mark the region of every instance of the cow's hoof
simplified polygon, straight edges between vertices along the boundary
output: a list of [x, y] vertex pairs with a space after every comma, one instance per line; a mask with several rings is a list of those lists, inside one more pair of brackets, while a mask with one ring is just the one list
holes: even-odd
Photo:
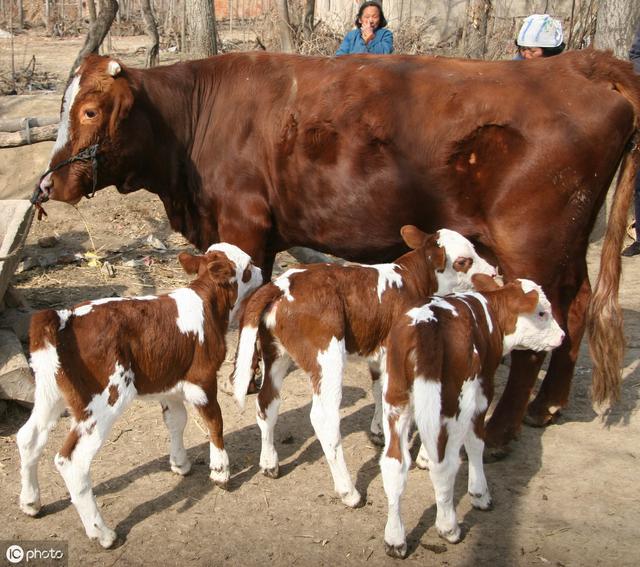
[[363, 505], [364, 503], [361, 498], [360, 494], [355, 488], [350, 492], [340, 496], [343, 503], [347, 506], [351, 508], [357, 508]]
[[473, 507], [478, 510], [485, 511], [489, 511], [493, 509], [493, 505], [491, 497], [489, 492], [487, 492], [483, 495], [479, 494], [468, 493], [471, 497], [471, 503]]
[[385, 443], [384, 434], [382, 433], [375, 433], [369, 430], [368, 435], [369, 439], [373, 445], [380, 447], [384, 447]]
[[389, 556], [393, 558], [404, 559], [407, 553], [407, 546], [406, 542], [400, 545], [394, 545], [388, 544], [385, 540], [384, 545], [385, 553]]
[[561, 413], [557, 410], [553, 412], [546, 410], [538, 412], [534, 411], [530, 408], [523, 418], [523, 423], [531, 427], [540, 428], [545, 427], [553, 423], [560, 414]]
[[211, 469], [210, 475], [210, 479], [214, 482], [214, 484], [224, 490], [226, 491], [230, 476], [229, 470], [217, 470]]
[[279, 466], [277, 463], [274, 467], [270, 468], [262, 468], [261, 470], [263, 475], [269, 478], [276, 479], [278, 478], [279, 474]]
[[491, 447], [485, 447], [483, 454], [483, 463], [491, 463], [499, 461], [504, 459], [510, 454], [511, 450], [508, 445], [501, 445], [503, 446]]
[[39, 499], [31, 502], [20, 502], [20, 508], [25, 514], [29, 516], [34, 517], [38, 515], [41, 509], [41, 504]]
[[108, 528], [104, 528], [102, 532], [98, 539], [99, 543], [103, 548], [107, 549], [113, 546], [117, 538], [117, 535], [115, 531]]
[[191, 463], [188, 459], [186, 462], [181, 465], [176, 464], [171, 462], [171, 471], [179, 475], [184, 476], [188, 475], [192, 467]]
[[449, 530], [442, 530], [437, 527], [438, 536], [443, 539], [452, 544], [458, 544], [461, 540], [462, 533], [458, 524], [455, 527]]

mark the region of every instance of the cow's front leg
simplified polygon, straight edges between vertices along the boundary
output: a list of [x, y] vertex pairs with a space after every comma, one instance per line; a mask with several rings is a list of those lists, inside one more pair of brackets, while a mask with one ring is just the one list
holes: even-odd
[[547, 372], [540, 389], [535, 399], [529, 406], [525, 419], [525, 423], [539, 427], [549, 424], [560, 409], [566, 406], [568, 402], [572, 380], [580, 346], [584, 334], [586, 323], [586, 312], [591, 296], [591, 286], [586, 272], [580, 288], [568, 307], [568, 314], [565, 307], [561, 304], [559, 310], [554, 311], [554, 317], [567, 333], [561, 346], [553, 351]]
[[493, 413], [486, 426], [486, 435], [485, 440], [486, 448], [485, 453], [486, 457], [493, 459], [504, 457], [507, 453], [507, 444], [515, 438], [521, 427], [522, 420], [535, 382], [545, 357], [545, 352], [539, 353], [531, 351], [519, 351], [513, 350], [511, 354], [511, 366], [506, 387]]

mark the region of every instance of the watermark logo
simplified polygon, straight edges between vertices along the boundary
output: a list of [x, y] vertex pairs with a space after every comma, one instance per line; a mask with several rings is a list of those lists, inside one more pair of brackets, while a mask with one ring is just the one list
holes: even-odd
[[[0, 541], [0, 563], [7, 566], [18, 565], [22, 565], [32, 567], [67, 567], [68, 563], [68, 546], [67, 542], [50, 541], [21, 541], [17, 543], [14, 541]], [[6, 558], [6, 562], [1, 560]]]
[[15, 564], [21, 562], [24, 558], [24, 551], [21, 546], [17, 545], [12, 545], [7, 548], [6, 553], [6, 558], [10, 563]]

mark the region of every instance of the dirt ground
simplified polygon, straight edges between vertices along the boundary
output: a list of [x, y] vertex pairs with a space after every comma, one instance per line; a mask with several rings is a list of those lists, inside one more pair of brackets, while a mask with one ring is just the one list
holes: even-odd
[[[202, 423], [191, 409], [184, 441], [195, 467], [185, 479], [171, 473], [168, 461], [168, 437], [158, 404], [136, 402], [117, 423], [92, 468], [94, 491], [103, 515], [120, 537], [115, 549], [106, 551], [87, 539], [52, 459], [68, 430], [69, 418], [63, 418], [51, 435], [39, 469], [44, 509], [36, 520], [23, 515], [18, 507], [19, 459], [14, 436], [29, 412], [11, 403], [0, 418], [0, 540], [44, 540], [69, 542], [69, 565], [265, 565], [392, 565], [383, 548], [386, 502], [378, 465], [379, 452], [365, 436], [373, 411], [367, 368], [361, 361], [348, 364], [342, 409], [345, 456], [358, 489], [367, 496], [364, 508], [348, 510], [333, 493], [329, 470], [309, 422], [310, 390], [299, 370], [286, 378], [276, 445], [280, 456], [281, 478], [274, 480], [261, 476], [258, 466], [260, 437], [251, 402], [242, 414], [228, 394], [219, 394], [225, 420], [225, 438], [233, 472], [228, 492], [218, 489], [208, 479], [208, 446]], [[586, 344], [582, 348], [569, 407], [546, 430], [525, 427], [509, 458], [485, 466], [495, 505], [493, 512], [474, 511], [466, 494], [467, 468], [463, 462], [456, 485], [457, 511], [465, 531], [463, 542], [453, 546], [439, 539], [434, 529], [435, 509], [433, 492], [427, 472], [412, 468], [402, 505], [409, 545], [408, 563], [459, 566], [613, 566], [636, 566], [640, 560], [638, 471], [640, 464], [640, 418], [638, 414], [640, 333], [640, 258], [623, 259], [621, 298], [624, 309], [627, 341], [622, 402], [610, 413], [595, 413], [588, 397], [591, 367]], [[27, 245], [24, 264], [14, 283], [33, 308], [60, 307], [85, 299], [166, 291], [187, 281], [176, 260], [177, 252], [190, 248], [182, 237], [171, 232], [158, 198], [142, 191], [125, 197], [108, 188], [76, 209], [57, 203], [47, 204], [48, 219], [34, 223]], [[79, 45], [78, 40], [37, 40], [29, 36], [25, 50], [34, 49], [52, 70], [65, 75]], [[8, 166], [24, 171], [35, 159], [46, 161], [49, 150], [44, 144], [23, 149], [19, 157], [0, 149], [0, 192], [16, 183]], [[57, 95], [34, 95], [23, 103], [13, 96], [0, 99], [2, 117], [22, 116], [23, 108], [46, 114]], [[124, 60], [141, 58], [135, 51], [145, 38], [117, 39]], [[111, 265], [113, 277], [103, 268], [91, 265], [91, 251]], [[591, 273], [595, 275], [600, 250], [596, 244], [588, 254]], [[146, 242], [150, 234], [167, 246], [164, 252]], [[57, 237], [52, 247], [44, 248], [37, 242], [48, 235]], [[281, 254], [276, 268], [285, 268], [292, 258]], [[502, 389], [507, 368], [500, 367], [498, 391]], [[0, 45], [0, 64], [6, 65], [5, 45]], [[228, 336], [232, 360], [235, 333]]]

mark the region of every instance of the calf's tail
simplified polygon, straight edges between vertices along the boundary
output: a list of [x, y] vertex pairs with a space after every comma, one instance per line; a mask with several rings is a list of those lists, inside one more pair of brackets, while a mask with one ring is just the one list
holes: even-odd
[[253, 363], [256, 350], [256, 343], [258, 332], [264, 313], [273, 302], [282, 295], [282, 291], [276, 286], [272, 284], [267, 284], [256, 291], [251, 297], [246, 305], [240, 324], [239, 341], [234, 372], [234, 396], [240, 407], [244, 408], [246, 393], [254, 372], [254, 367]]
[[51, 309], [37, 312], [32, 316], [29, 329], [30, 363], [37, 385], [37, 391], [41, 392], [52, 399], [56, 399], [59, 393], [56, 378], [60, 365], [57, 349], [58, 343], [58, 332], [62, 325], [62, 321], [58, 312]]

